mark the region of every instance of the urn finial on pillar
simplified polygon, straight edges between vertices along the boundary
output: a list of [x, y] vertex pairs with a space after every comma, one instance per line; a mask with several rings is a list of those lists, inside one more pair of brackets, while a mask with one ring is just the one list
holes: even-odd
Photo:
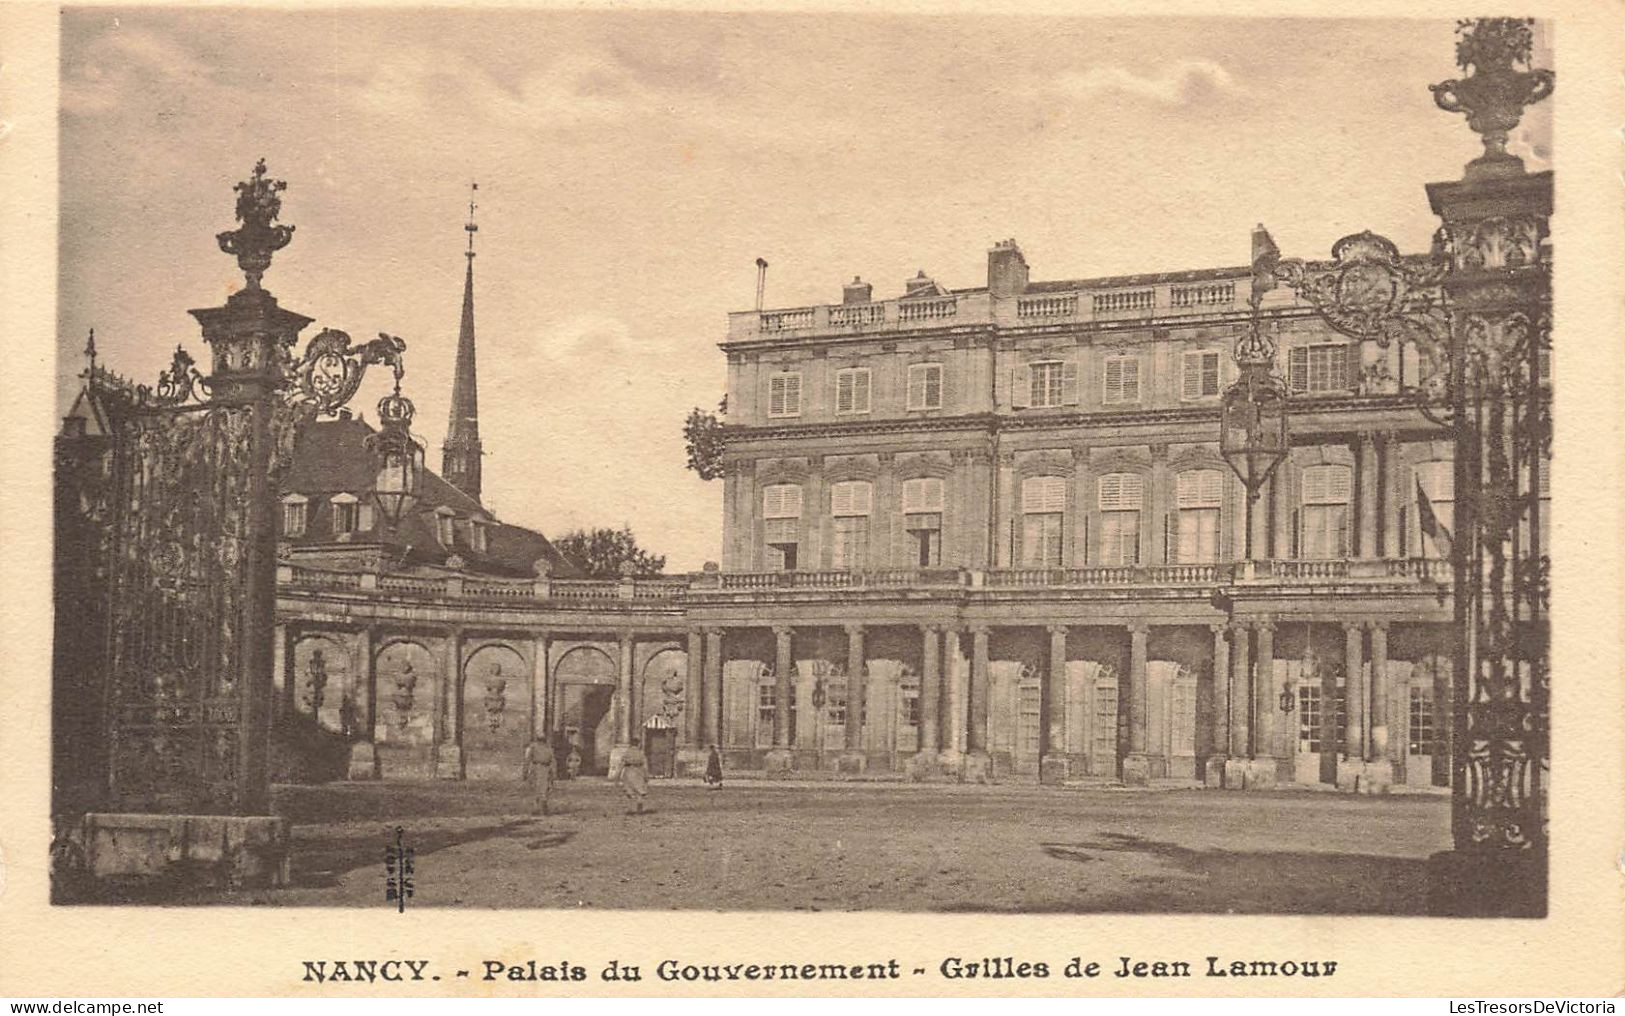
[[1466, 114], [1468, 126], [1483, 137], [1484, 155], [1468, 164], [1467, 175], [1516, 175], [1522, 171], [1522, 160], [1506, 150], [1509, 132], [1519, 124], [1525, 108], [1550, 96], [1556, 83], [1554, 71], [1529, 66], [1533, 47], [1533, 18], [1480, 18], [1458, 22], [1456, 53], [1457, 65], [1470, 73], [1466, 78], [1449, 80], [1429, 86], [1437, 105], [1446, 111]]
[[249, 179], [235, 184], [237, 229], [216, 234], [222, 252], [236, 256], [240, 267], [244, 271], [249, 289], [258, 291], [263, 274], [269, 266], [274, 252], [287, 246], [295, 229], [292, 225], [276, 224], [281, 208], [280, 193], [286, 189], [286, 181], [267, 179], [265, 159], [259, 158]]

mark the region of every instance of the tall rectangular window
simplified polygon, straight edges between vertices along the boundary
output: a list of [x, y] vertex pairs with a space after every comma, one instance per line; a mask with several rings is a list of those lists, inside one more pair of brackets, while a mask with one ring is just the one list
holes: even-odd
[[1292, 392], [1300, 393], [1343, 391], [1348, 390], [1352, 384], [1349, 362], [1351, 355], [1351, 344], [1335, 343], [1300, 346], [1289, 350], [1289, 385]]
[[[1418, 484], [1426, 496], [1439, 525], [1454, 534], [1453, 504], [1454, 498], [1454, 466], [1452, 460], [1434, 460], [1415, 464], [1413, 471], [1416, 482], [1407, 492], [1409, 498], [1415, 498]], [[1414, 535], [1419, 556], [1441, 558], [1447, 556], [1448, 544], [1443, 532], [1431, 537], [1421, 530], [1421, 507], [1419, 503], [1409, 514], [1418, 520]]]
[[868, 565], [869, 551], [869, 526], [872, 509], [872, 485], [866, 481], [845, 481], [834, 484], [831, 489], [832, 540], [832, 566], [839, 569], [862, 569]]
[[295, 495], [283, 501], [282, 508], [282, 535], [289, 538], [303, 536], [306, 530], [308, 517], [308, 502], [303, 496]]
[[1064, 392], [1064, 363], [1060, 361], [1041, 361], [1030, 364], [1030, 393], [1029, 404], [1034, 407], [1049, 407], [1062, 405]]
[[943, 480], [934, 476], [905, 480], [902, 486], [902, 508], [904, 515], [905, 529], [913, 544], [915, 564], [922, 567], [934, 567], [941, 563], [941, 532], [943, 501]]
[[920, 410], [941, 409], [943, 401], [943, 365], [939, 363], [920, 363], [910, 365], [908, 370], [907, 405], [908, 410]]
[[1220, 355], [1217, 351], [1184, 352], [1181, 397], [1185, 400], [1193, 400], [1218, 396], [1220, 392]]
[[763, 487], [764, 542], [768, 550], [768, 564], [773, 570], [792, 571], [797, 568], [800, 520], [802, 512], [802, 487], [796, 484], [771, 484]]
[[838, 369], [836, 376], [836, 412], [845, 414], [870, 412], [871, 402], [871, 372], [868, 367]]
[[1347, 556], [1349, 511], [1351, 491], [1351, 471], [1346, 465], [1319, 465], [1302, 470], [1299, 530], [1299, 557], [1309, 559], [1339, 559]]
[[1409, 690], [1409, 732], [1407, 753], [1412, 756], [1437, 754], [1435, 742], [1434, 709], [1431, 691], [1424, 687], [1411, 686]]
[[1177, 524], [1177, 560], [1181, 563], [1213, 563], [1219, 560], [1221, 528], [1220, 517], [1223, 492], [1223, 472], [1214, 469], [1184, 470], [1177, 474], [1176, 488]]
[[1140, 402], [1140, 365], [1138, 357], [1128, 356], [1114, 356], [1106, 358], [1104, 365], [1104, 380], [1103, 403], [1110, 404], [1135, 403]]
[[768, 413], [769, 417], [792, 417], [799, 416], [801, 412], [801, 373], [787, 372], [770, 375], [769, 381], [769, 400]]
[[772, 746], [775, 715], [777, 708], [777, 690], [775, 685], [770, 679], [758, 684], [757, 717], [757, 746], [762, 747]]
[[1034, 476], [1025, 478], [1022, 485], [1023, 532], [1022, 549], [1022, 566], [1027, 567], [1060, 567], [1063, 563], [1063, 528], [1067, 480], [1060, 476]]
[[358, 501], [354, 495], [346, 494], [334, 495], [331, 501], [332, 513], [332, 529], [335, 535], [354, 533], [359, 527], [360, 515]]
[[1140, 514], [1143, 502], [1143, 478], [1139, 474], [1117, 473], [1100, 477], [1098, 506], [1101, 514], [1100, 553], [1100, 564], [1111, 566], [1133, 565], [1139, 563]]

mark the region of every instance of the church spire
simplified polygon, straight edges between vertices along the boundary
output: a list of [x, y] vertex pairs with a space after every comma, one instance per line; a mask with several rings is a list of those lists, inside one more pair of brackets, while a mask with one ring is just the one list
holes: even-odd
[[467, 263], [461, 320], [449, 421], [443, 448], [442, 477], [476, 501], [481, 498], [481, 467], [482, 447], [479, 435], [473, 291], [474, 238], [478, 228], [474, 220], [476, 205], [473, 197], [479, 185], [472, 183], [469, 205], [469, 221], [464, 227], [468, 235]]

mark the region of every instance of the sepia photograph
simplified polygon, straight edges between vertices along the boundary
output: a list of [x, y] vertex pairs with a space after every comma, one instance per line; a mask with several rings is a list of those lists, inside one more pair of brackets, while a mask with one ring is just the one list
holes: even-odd
[[539, 910], [1546, 917], [1552, 771], [1551, 652], [1553, 223], [1586, 210], [1554, 205], [1554, 26], [1536, 18], [1097, 17], [961, 13], [68, 6], [60, 14], [49, 879], [53, 906]]

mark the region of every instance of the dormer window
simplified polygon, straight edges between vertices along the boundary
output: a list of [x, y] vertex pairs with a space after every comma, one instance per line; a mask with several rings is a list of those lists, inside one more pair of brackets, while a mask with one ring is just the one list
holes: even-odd
[[435, 510], [436, 539], [444, 548], [451, 549], [455, 544], [455, 513], [450, 509], [443, 506]]
[[282, 498], [282, 536], [288, 538], [302, 537], [307, 530], [309, 505], [307, 496], [297, 494], [293, 494]]
[[354, 494], [341, 493], [333, 496], [330, 500], [332, 511], [332, 531], [336, 537], [344, 537], [357, 531], [360, 527], [360, 507], [359, 500]]
[[489, 524], [480, 520], [476, 520], [471, 523], [470, 532], [470, 546], [474, 552], [483, 554], [488, 552], [488, 538]]

